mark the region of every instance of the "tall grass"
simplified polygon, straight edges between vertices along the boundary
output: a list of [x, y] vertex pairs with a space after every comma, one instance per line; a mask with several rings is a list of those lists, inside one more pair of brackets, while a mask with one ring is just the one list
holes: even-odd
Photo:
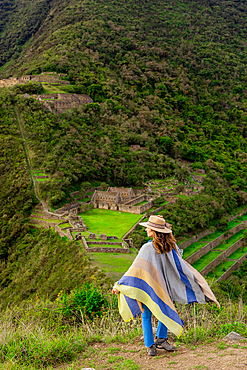
[[[117, 311], [110, 302], [110, 309], [102, 316], [90, 321], [82, 315], [80, 324], [74, 320], [69, 320], [58, 310], [59, 302], [51, 302], [37, 299], [36, 301], [29, 301], [21, 306], [8, 308], [0, 314], [0, 370], [20, 370], [53, 369], [60, 364], [73, 361], [83, 352], [90, 343], [97, 341], [106, 343], [115, 342], [125, 343], [134, 338], [142, 335], [140, 318], [126, 324], [122, 322]], [[233, 330], [247, 337], [247, 307], [240, 298], [238, 302], [234, 303], [230, 300], [219, 309], [213, 304], [182, 306], [178, 305], [178, 310], [185, 323], [185, 329], [183, 335], [176, 341], [190, 344], [207, 342], [224, 336]]]

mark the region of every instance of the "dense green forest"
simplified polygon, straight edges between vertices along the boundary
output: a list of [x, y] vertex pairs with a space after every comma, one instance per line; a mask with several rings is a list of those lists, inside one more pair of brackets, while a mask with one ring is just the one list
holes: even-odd
[[[0, 309], [2, 341], [0, 341], [0, 369], [48, 369], [74, 359], [90, 346], [90, 342], [124, 341], [140, 337], [140, 326], [136, 323], [124, 326], [120, 320], [115, 301], [108, 292], [113, 281], [93, 265], [79, 243], [62, 238], [53, 230], [31, 229], [28, 224], [37, 201], [25, 155], [19, 122], [23, 128], [28, 152], [34, 172], [42, 171], [47, 177], [37, 182], [38, 193], [53, 209], [71, 200], [70, 191], [79, 190], [85, 197], [86, 191], [100, 184], [141, 188], [151, 179], [177, 179], [176, 188], [184, 187], [193, 172], [200, 169], [205, 171], [202, 192], [189, 197], [179, 196], [176, 204], [169, 203], [161, 213], [172, 226], [175, 237], [181, 241], [213, 225], [218, 228], [225, 227], [231, 215], [246, 208], [247, 198], [247, 2], [243, 0], [222, 1], [218, 0], [31, 0], [0, 0], [0, 79], [52, 72], [66, 74], [69, 85], [60, 85], [59, 90], [68, 93], [88, 94], [94, 102], [60, 114], [53, 114], [32, 95], [45, 93], [46, 86], [39, 83], [29, 83], [0, 89]], [[247, 261], [226, 280], [212, 287], [222, 306], [221, 310], [209, 304], [181, 308], [181, 315], [185, 320], [185, 333], [180, 340], [187, 344], [209, 341], [225, 335], [233, 330], [246, 336]], [[131, 235], [138, 249], [148, 238], [140, 226]], [[155, 199], [156, 207], [164, 203], [164, 198]], [[117, 364], [108, 362], [109, 368], [116, 369]], [[184, 164], [189, 164], [191, 171]]]
[[[95, 103], [55, 116], [34, 98], [23, 98], [23, 92], [36, 93], [41, 92], [41, 86], [31, 85], [0, 89], [1, 138], [1, 218], [0, 253], [3, 260], [10, 258], [13, 249], [29, 232], [25, 222], [36, 202], [25, 163], [25, 157], [16, 118], [17, 111], [24, 126], [33, 168], [42, 168], [49, 177], [49, 181], [39, 183], [39, 190], [44, 199], [49, 192], [51, 206], [57, 206], [67, 199], [70, 191], [86, 181], [92, 183], [104, 181], [111, 185], [136, 186], [141, 187], [147, 179], [164, 178], [174, 175], [179, 179], [185, 180], [188, 174], [179, 161], [184, 160], [189, 161], [193, 167], [206, 170], [203, 192], [189, 199], [180, 199], [177, 204], [166, 208], [164, 215], [173, 225], [174, 235], [182, 235], [208, 226], [212, 221], [219, 219], [224, 223], [232, 208], [246, 204], [247, 133], [246, 24], [247, 4], [243, 1], [141, 1], [56, 1], [38, 0], [21, 2], [4, 0], [0, 2], [1, 15], [0, 26], [0, 78], [53, 71], [67, 74], [70, 85], [63, 87], [64, 92], [87, 93]], [[141, 145], [141, 150], [133, 151], [130, 145]]]

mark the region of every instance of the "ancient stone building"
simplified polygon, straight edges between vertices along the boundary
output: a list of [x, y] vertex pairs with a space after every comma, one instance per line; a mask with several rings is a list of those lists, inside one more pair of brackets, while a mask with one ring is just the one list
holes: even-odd
[[112, 192], [119, 192], [121, 196], [124, 201], [128, 201], [132, 199], [136, 198], [136, 195], [133, 189], [131, 188], [123, 188], [113, 187], [109, 187], [107, 190], [107, 191]]
[[119, 192], [115, 191], [100, 191], [96, 190], [93, 195], [91, 201], [93, 204], [95, 208], [107, 209], [116, 210], [118, 209], [117, 205], [123, 203], [123, 200]]
[[43, 73], [45, 74], [35, 75], [24, 75], [20, 77], [11, 77], [7, 79], [0, 80], [0, 87], [8, 87], [13, 86], [17, 84], [26, 84], [30, 82], [31, 81], [37, 82], [50, 83], [60, 85], [66, 85], [71, 83], [69, 81], [61, 80], [61, 76], [65, 76], [63, 74], [59, 74], [53, 73], [52, 74], [48, 73]]
[[105, 191], [95, 191], [91, 200], [95, 208], [115, 210], [132, 213], [140, 214], [144, 212], [153, 207], [153, 200], [154, 198], [147, 195], [143, 194], [137, 196], [132, 188], [122, 188], [110, 187]]
[[[88, 95], [84, 94], [73, 94], [60, 93], [56, 94], [48, 94], [40, 95], [38, 98], [39, 101], [43, 101], [45, 106], [53, 113], [63, 113], [70, 109], [79, 107], [83, 104], [88, 104], [93, 102], [93, 101]], [[49, 100], [49, 95], [51, 95], [51, 97]]]

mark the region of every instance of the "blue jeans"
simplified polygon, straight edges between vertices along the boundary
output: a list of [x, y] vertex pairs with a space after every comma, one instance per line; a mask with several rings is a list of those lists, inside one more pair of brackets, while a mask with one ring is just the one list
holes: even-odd
[[[148, 347], [152, 346], [152, 344], [154, 344], [153, 332], [151, 320], [152, 313], [146, 305], [142, 304], [144, 311], [142, 314], [142, 325], [144, 341], [145, 346]], [[158, 323], [157, 332], [156, 334], [157, 338], [167, 338], [167, 328], [164, 324], [159, 321]]]

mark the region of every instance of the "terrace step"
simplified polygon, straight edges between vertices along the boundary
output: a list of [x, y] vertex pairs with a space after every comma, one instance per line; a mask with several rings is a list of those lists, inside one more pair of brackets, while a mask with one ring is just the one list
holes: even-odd
[[244, 237], [242, 238], [231, 245], [226, 250], [222, 250], [219, 256], [218, 256], [205, 267], [199, 272], [204, 276], [208, 274], [212, 269], [216, 267], [224, 260], [225, 260], [238, 249], [245, 244], [245, 239]]
[[209, 242], [204, 246], [200, 249], [185, 259], [188, 263], [192, 264], [197, 261], [202, 257], [212, 250], [216, 250], [214, 248], [219, 246], [222, 242], [224, 242], [234, 235], [238, 232], [245, 228], [247, 225], [247, 219], [236, 226], [229, 230], [228, 230], [224, 233], [215, 239]]

